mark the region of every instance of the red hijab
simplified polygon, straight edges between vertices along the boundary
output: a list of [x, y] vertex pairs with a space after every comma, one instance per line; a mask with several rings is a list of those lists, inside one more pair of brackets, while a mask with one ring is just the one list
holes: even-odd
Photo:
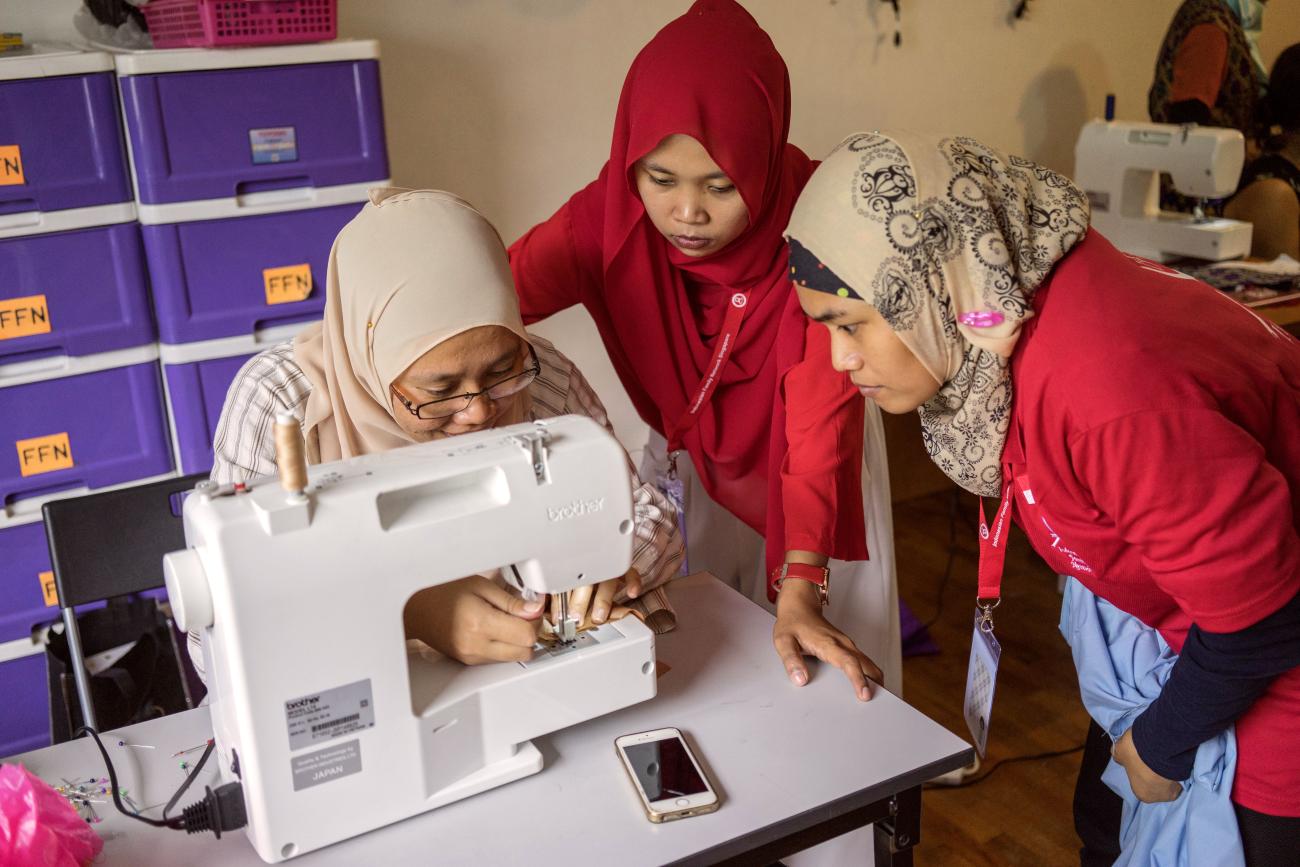
[[[789, 280], [787, 251], [782, 234], [798, 195], [815, 165], [788, 142], [790, 89], [785, 63], [759, 24], [733, 0], [698, 0], [689, 11], [663, 28], [636, 57], [627, 76], [617, 110], [610, 159], [572, 214], [577, 243], [600, 248], [604, 291], [600, 307], [589, 304], [623, 384], [646, 423], [669, 438], [683, 416], [710, 361], [733, 292], [748, 292], [746, 313], [735, 347], [709, 405], [681, 439], [709, 495], [768, 539], [768, 562], [782, 562], [784, 533], [780, 470], [786, 451], [785, 410], [779, 387], [784, 372], [803, 358], [806, 323]], [[736, 186], [750, 214], [747, 229], [718, 254], [694, 259], [676, 250], [652, 225], [636, 188], [634, 164], [672, 134], [686, 134], [699, 141]]]

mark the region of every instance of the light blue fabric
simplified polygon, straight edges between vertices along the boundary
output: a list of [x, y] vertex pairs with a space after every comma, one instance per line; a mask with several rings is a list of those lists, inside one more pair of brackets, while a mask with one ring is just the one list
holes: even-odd
[[[1120, 839], [1122, 854], [1115, 864], [1119, 867], [1202, 867], [1245, 867], [1235, 814], [1230, 797], [1236, 762], [1235, 730], [1231, 729], [1199, 746], [1191, 779], [1183, 783], [1183, 793], [1173, 802], [1143, 805], [1131, 791], [1125, 770], [1112, 759], [1101, 779], [1124, 800]], [[1078, 675], [1083, 702], [1090, 715], [1114, 741], [1119, 739], [1146, 707], [1158, 696], [1177, 657], [1156, 631], [1094, 595], [1073, 577], [1065, 585], [1060, 628], [1071, 647]]]

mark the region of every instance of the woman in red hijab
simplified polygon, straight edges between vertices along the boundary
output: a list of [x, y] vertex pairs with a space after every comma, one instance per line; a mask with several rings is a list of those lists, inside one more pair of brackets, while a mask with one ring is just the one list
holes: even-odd
[[[790, 282], [782, 231], [814, 163], [788, 142], [790, 90], [786, 66], [764, 30], [733, 0], [698, 0], [685, 15], [671, 22], [639, 53], [628, 74], [618, 106], [610, 158], [597, 179], [509, 248], [524, 320], [531, 323], [581, 302], [594, 319], [612, 363], [644, 422], [653, 430], [646, 471], [685, 506], [689, 569], [707, 569], [764, 604], [777, 603], [774, 642], [792, 681], [802, 686], [810, 677], [802, 657], [813, 655], [842, 669], [863, 701], [870, 697], [867, 677], [897, 691], [901, 666], [887, 474], [878, 409], [863, 403], [850, 383], [826, 364], [826, 330], [808, 326]], [[864, 411], [868, 419], [864, 467]]]

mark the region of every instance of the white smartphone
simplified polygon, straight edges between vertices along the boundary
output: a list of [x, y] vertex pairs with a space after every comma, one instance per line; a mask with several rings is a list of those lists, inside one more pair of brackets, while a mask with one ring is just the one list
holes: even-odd
[[618, 737], [615, 742], [616, 750], [651, 822], [659, 823], [715, 811], [719, 805], [718, 795], [678, 729], [669, 727]]

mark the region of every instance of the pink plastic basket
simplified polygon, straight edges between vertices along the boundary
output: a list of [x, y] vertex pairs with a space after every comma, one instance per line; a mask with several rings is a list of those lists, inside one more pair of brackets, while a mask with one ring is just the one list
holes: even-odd
[[208, 47], [223, 47], [314, 42], [335, 39], [337, 34], [337, 0], [153, 0], [142, 7], [155, 48]]

